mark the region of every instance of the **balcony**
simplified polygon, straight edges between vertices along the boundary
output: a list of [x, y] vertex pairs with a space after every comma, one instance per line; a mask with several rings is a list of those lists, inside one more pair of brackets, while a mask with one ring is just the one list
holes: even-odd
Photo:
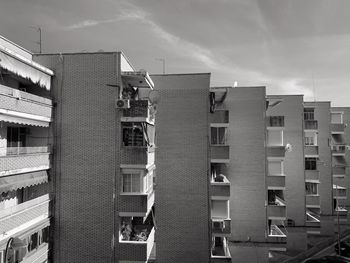
[[316, 214], [315, 213], [308, 210], [306, 212], [306, 226], [309, 227], [319, 227], [320, 225], [320, 215]]
[[217, 110], [213, 113], [209, 114], [209, 123], [216, 124], [225, 123], [223, 124], [228, 124], [229, 122], [229, 111], [225, 110]]
[[331, 123], [330, 127], [332, 135], [333, 134], [344, 134], [344, 131], [345, 125], [340, 123]]
[[284, 190], [285, 188], [285, 176], [267, 176], [267, 183], [268, 189], [273, 189]]
[[318, 195], [306, 195], [306, 207], [313, 208], [319, 208], [320, 206], [320, 196]]
[[347, 190], [346, 188], [341, 186], [333, 185], [333, 198], [336, 199], [347, 199]]
[[213, 242], [211, 252], [211, 258], [210, 262], [213, 263], [223, 263], [227, 262], [227, 263], [231, 262], [231, 255], [229, 249], [228, 243], [226, 238], [220, 237], [216, 237]]
[[319, 171], [317, 170], [305, 170], [305, 181], [319, 181]]
[[154, 124], [155, 116], [155, 111], [154, 106], [152, 106], [148, 100], [130, 100], [130, 108], [128, 109], [124, 109], [123, 112], [121, 119], [122, 122], [147, 122], [153, 124]]
[[0, 85], [0, 119], [1, 121], [17, 123], [21, 124], [37, 126], [48, 127], [51, 121], [52, 109], [52, 100], [38, 96], [25, 92], [15, 89]]
[[318, 150], [318, 146], [316, 145], [308, 145], [304, 146], [304, 154], [306, 157], [311, 156], [318, 156], [319, 154]]
[[228, 163], [230, 162], [229, 147], [228, 145], [211, 145], [210, 149], [211, 153], [211, 162], [214, 163]]
[[336, 166], [332, 167], [332, 173], [333, 177], [344, 178], [346, 174], [346, 167], [344, 166]]
[[124, 213], [123, 212], [127, 213], [131, 212], [138, 213], [143, 217], [147, 216], [154, 204], [155, 194], [153, 190], [153, 189], [146, 193], [138, 193], [140, 194], [132, 193], [121, 193], [119, 199], [120, 197], [120, 203], [121, 205], [119, 211], [120, 213]]
[[216, 236], [229, 235], [231, 234], [231, 219], [226, 219], [220, 220], [216, 219], [212, 219], [212, 234]]
[[269, 220], [270, 222], [268, 237], [268, 242], [281, 243], [282, 243], [286, 242], [287, 234], [287, 233], [284, 227], [280, 221], [278, 220]]
[[5, 239], [7, 239], [11, 236], [18, 234], [19, 232], [37, 225], [44, 221], [48, 226], [49, 224], [48, 216], [49, 212], [49, 194], [42, 196], [9, 208], [0, 211], [0, 242]]
[[267, 210], [267, 214], [269, 219], [278, 219], [285, 220], [286, 218], [286, 206], [284, 205], [268, 205]]
[[154, 147], [142, 146], [125, 146], [121, 147], [121, 163], [122, 167], [123, 165], [132, 167], [133, 166], [138, 165], [146, 167], [146, 166], [154, 164], [155, 149]]
[[345, 156], [346, 152], [346, 146], [344, 145], [335, 145], [331, 146], [332, 157], [333, 156]]
[[16, 174], [21, 173], [31, 172], [50, 169], [49, 147], [45, 146], [43, 147], [15, 147], [7, 148], [7, 156], [0, 156], [0, 176], [4, 176]]
[[284, 158], [285, 156], [285, 146], [268, 146], [267, 149], [267, 157], [273, 157]]
[[139, 234], [140, 238], [138, 239], [141, 241], [126, 241], [122, 240], [122, 236], [120, 237], [119, 244], [119, 260], [133, 262], [147, 262], [150, 256], [152, 249], [154, 245], [155, 230], [153, 226], [151, 229], [148, 229], [152, 226], [144, 226], [140, 225], [142, 226], [134, 226], [134, 228], [145, 229], [150, 230], [149, 234], [150, 235], [145, 234], [143, 235]]
[[318, 121], [316, 120], [304, 120], [304, 129], [307, 130], [317, 130], [318, 128]]
[[226, 197], [228, 200], [230, 196], [230, 183], [226, 177], [224, 175], [220, 174], [216, 176], [213, 175], [212, 177], [211, 184], [211, 196], [214, 197]]

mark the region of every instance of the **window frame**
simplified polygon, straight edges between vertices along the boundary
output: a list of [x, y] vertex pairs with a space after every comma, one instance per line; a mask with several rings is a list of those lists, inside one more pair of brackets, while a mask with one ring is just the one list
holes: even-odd
[[[284, 173], [284, 161], [279, 159], [278, 160], [270, 159], [272, 160], [268, 160], [268, 176], [285, 176]], [[270, 163], [280, 163], [280, 169], [281, 167], [280, 172], [282, 172], [277, 174], [275, 173], [270, 173]]]
[[[210, 129], [210, 145], [215, 146], [222, 146], [227, 145], [227, 135], [228, 131], [227, 127], [223, 126], [211, 126]], [[223, 139], [223, 143], [219, 143], [221, 142], [220, 133], [220, 129], [224, 129]], [[215, 131], [215, 139], [217, 143], [213, 143], [213, 128]]]
[[[318, 133], [314, 131], [305, 131], [304, 134], [304, 145], [307, 146], [318, 146]], [[312, 138], [312, 144], [309, 142], [310, 138]], [[308, 137], [309, 139], [307, 139]]]
[[304, 120], [315, 120], [315, 108], [309, 107], [305, 107], [304, 110]]
[[[312, 171], [317, 171], [317, 158], [313, 157], [305, 157], [304, 160], [305, 170]], [[312, 168], [313, 166], [312, 164], [313, 160], [315, 163], [315, 169], [308, 169], [306, 168], [310, 167]], [[309, 163], [309, 165], [306, 164]]]
[[[284, 134], [283, 129], [268, 129], [267, 132], [267, 146], [284, 146]], [[278, 143], [273, 143], [273, 145], [270, 141], [270, 134], [272, 134], [273, 133], [280, 133], [280, 142]]]
[[[318, 196], [319, 194], [319, 190], [318, 183], [309, 182], [305, 182], [305, 194], [308, 196]], [[307, 185], [310, 185], [311, 188], [309, 189], [313, 190], [317, 190], [315, 192], [317, 193], [314, 193], [314, 191], [311, 191], [311, 193], [308, 193], [308, 189]]]

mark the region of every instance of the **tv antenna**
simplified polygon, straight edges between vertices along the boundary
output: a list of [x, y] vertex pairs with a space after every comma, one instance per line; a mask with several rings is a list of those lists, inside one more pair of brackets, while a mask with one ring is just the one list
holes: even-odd
[[157, 58], [155, 59], [162, 62], [163, 70], [163, 74], [165, 74], [165, 59], [163, 58]]
[[42, 51], [42, 31], [41, 27], [37, 26], [30, 26], [29, 28], [35, 29], [39, 34], [39, 41], [34, 42], [39, 45], [39, 52], [41, 55]]

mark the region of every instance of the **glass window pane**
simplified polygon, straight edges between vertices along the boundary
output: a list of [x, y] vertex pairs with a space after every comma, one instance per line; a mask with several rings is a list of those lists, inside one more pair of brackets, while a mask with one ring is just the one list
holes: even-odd
[[129, 174], [123, 174], [123, 192], [131, 192], [131, 175]]

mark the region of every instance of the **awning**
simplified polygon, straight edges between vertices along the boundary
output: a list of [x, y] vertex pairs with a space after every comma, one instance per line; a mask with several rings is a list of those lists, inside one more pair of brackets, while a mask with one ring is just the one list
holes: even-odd
[[138, 87], [149, 88], [153, 89], [154, 88], [154, 84], [147, 71], [137, 71], [139, 72], [131, 71], [123, 71], [121, 75], [122, 75], [122, 79], [124, 80], [133, 87]]
[[0, 177], [0, 193], [6, 192], [22, 188], [40, 184], [48, 182], [48, 176], [46, 171], [37, 171], [39, 172], [35, 172], [20, 174], [3, 177]]
[[13, 123], [27, 125], [45, 127], [49, 127], [49, 121], [38, 120], [15, 116], [12, 116], [5, 114], [0, 113], [0, 121], [8, 122]]
[[0, 67], [1, 67], [23, 78], [28, 79], [32, 82], [38, 84], [42, 87], [47, 88], [45, 89], [50, 90], [51, 76], [53, 73], [51, 70], [47, 69], [36, 63], [23, 57], [22, 57], [0, 45]]

